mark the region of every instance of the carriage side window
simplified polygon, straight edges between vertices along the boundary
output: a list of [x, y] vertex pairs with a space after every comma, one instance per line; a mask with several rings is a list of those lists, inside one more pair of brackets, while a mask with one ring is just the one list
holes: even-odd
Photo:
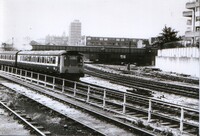
[[32, 63], [33, 61], [33, 56], [29, 56], [31, 57], [30, 60]]
[[49, 65], [50, 61], [50, 58], [48, 56], [47, 58], [47, 62]]
[[53, 63], [52, 62], [52, 58], [50, 56], [49, 58], [49, 64]]
[[33, 56], [33, 62], [36, 62], [36, 56]]
[[55, 64], [56, 58], [57, 57], [53, 57], [52, 60], [52, 64]]
[[39, 63], [42, 63], [42, 57], [39, 57]]
[[44, 56], [44, 63], [46, 63], [46, 56]]
[[27, 61], [30, 61], [30, 56], [27, 56]]
[[43, 63], [43, 57], [40, 57], [40, 63]]

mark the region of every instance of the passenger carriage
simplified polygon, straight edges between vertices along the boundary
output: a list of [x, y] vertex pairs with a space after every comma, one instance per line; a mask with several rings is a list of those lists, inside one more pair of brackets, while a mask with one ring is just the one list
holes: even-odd
[[16, 53], [17, 55], [18, 51], [0, 51], [0, 65], [4, 65], [11, 66], [15, 67], [16, 65], [16, 61], [17, 57]]
[[44, 71], [44, 72], [60, 74], [64, 75], [65, 74], [78, 75], [83, 76], [83, 59], [82, 55], [77, 52], [67, 51], [63, 50], [59, 50], [57, 51], [22, 51], [18, 53], [17, 60], [18, 67], [23, 68], [39, 71]]

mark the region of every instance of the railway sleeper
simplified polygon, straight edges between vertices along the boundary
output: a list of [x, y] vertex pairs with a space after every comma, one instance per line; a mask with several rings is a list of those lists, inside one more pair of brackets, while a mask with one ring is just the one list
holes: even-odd
[[172, 123], [168, 122], [163, 122], [159, 124], [163, 125], [170, 125]]
[[38, 123], [34, 121], [30, 121], [32, 122], [28, 122], [34, 126], [38, 125]]
[[193, 134], [197, 134], [198, 133], [198, 129], [193, 129], [195, 128], [187, 130], [185, 131], [188, 133]]
[[140, 117], [138, 118], [143, 117], [144, 117], [144, 114], [136, 114], [132, 116], [136, 117]]
[[126, 115], [134, 115], [138, 113], [136, 112], [128, 112], [130, 111], [126, 112]]
[[179, 125], [175, 124], [170, 124], [172, 125], [167, 125], [167, 127], [174, 128], [179, 128]]
[[48, 136], [49, 135], [51, 135], [51, 132], [47, 131], [43, 131], [44, 134]]
[[38, 129], [40, 130], [44, 130], [46, 129], [42, 126], [34, 126]]

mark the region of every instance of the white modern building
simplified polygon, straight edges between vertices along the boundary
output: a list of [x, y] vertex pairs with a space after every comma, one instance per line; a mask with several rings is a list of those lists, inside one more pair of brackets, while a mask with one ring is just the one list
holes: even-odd
[[72, 46], [80, 45], [81, 43], [81, 22], [78, 20], [73, 20], [75, 21], [71, 22], [69, 29], [69, 45]]
[[200, 37], [200, 0], [193, 0], [192, 2], [188, 2], [186, 3], [186, 7], [187, 11], [184, 11], [183, 14], [184, 17], [188, 17], [187, 24], [187, 29], [185, 33], [185, 37], [187, 41], [191, 41], [192, 44], [196, 44]]

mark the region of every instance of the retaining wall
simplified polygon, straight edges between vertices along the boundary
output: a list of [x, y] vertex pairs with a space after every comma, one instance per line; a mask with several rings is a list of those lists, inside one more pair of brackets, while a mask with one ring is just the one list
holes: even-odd
[[195, 47], [188, 47], [186, 48], [178, 48], [168, 49], [158, 50], [158, 55], [156, 56], [156, 60], [155, 67], [159, 68], [164, 71], [173, 72], [175, 72], [181, 74], [185, 74], [197, 77], [199, 77], [199, 56], [199, 49]]

